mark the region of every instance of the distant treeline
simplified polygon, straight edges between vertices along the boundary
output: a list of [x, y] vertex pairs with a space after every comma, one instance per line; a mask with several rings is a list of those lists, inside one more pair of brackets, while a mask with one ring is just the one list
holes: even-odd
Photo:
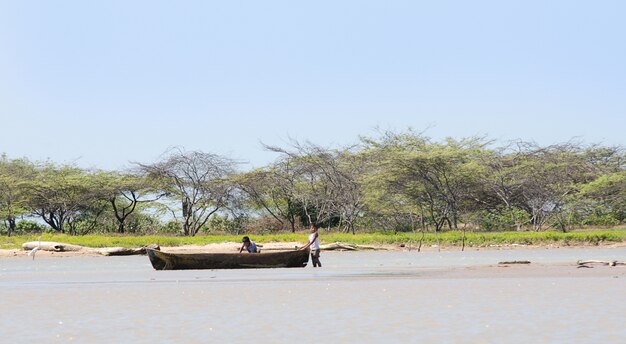
[[325, 228], [348, 232], [469, 230], [474, 231], [541, 230], [552, 229], [563, 231], [585, 226], [613, 226], [623, 224], [626, 216], [626, 157], [623, 148], [572, 142], [547, 146], [521, 141], [499, 145], [480, 137], [438, 142], [413, 131], [385, 132], [376, 137], [365, 137], [351, 147], [327, 148], [311, 143], [292, 142], [284, 147], [263, 146], [277, 154], [276, 160], [267, 167], [241, 172], [239, 163], [227, 157], [205, 152], [174, 149], [167, 151], [162, 160], [151, 163], [136, 163], [133, 169], [121, 171], [96, 171], [48, 162], [32, 162], [26, 159], [10, 159], [4, 154], [0, 160], [0, 231], [5, 234], [43, 231], [78, 235], [96, 233], [126, 233], [143, 234], [176, 233], [193, 236], [200, 232], [226, 233], [296, 231], [314, 222]]

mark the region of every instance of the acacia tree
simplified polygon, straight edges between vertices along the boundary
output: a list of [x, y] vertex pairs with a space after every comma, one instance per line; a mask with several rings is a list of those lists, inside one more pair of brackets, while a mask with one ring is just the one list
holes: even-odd
[[285, 221], [287, 221], [292, 232], [295, 232], [298, 212], [296, 197], [294, 194], [295, 187], [294, 186], [296, 178], [291, 167], [290, 161], [280, 161], [269, 167], [255, 170], [241, 175], [236, 178], [236, 182], [239, 188], [245, 192], [256, 206], [256, 208], [266, 212], [280, 223], [283, 228], [285, 227]]
[[624, 198], [626, 187], [626, 162], [623, 147], [605, 147], [594, 145], [584, 148], [577, 147], [576, 151], [575, 160], [569, 159], [569, 165], [574, 165], [578, 170], [578, 174], [574, 180], [573, 192], [569, 193], [565, 200], [566, 203], [563, 210], [555, 214], [555, 224], [563, 230], [574, 224], [616, 225], [626, 219], [626, 210]]
[[28, 206], [35, 215], [39, 216], [51, 227], [58, 232], [65, 233], [67, 228], [71, 235], [77, 234], [74, 224], [81, 214], [88, 209], [91, 202], [97, 199], [96, 193], [86, 173], [77, 167], [71, 166], [65, 166], [57, 167], [52, 164], [47, 164], [37, 169], [35, 177], [30, 182], [28, 188]]
[[7, 235], [11, 236], [12, 232], [16, 230], [16, 218], [21, 215], [28, 213], [26, 206], [26, 200], [27, 194], [24, 190], [28, 180], [31, 179], [34, 173], [34, 165], [28, 161], [19, 159], [15, 160], [10, 160], [3, 154], [0, 158], [0, 217], [7, 223]]
[[478, 200], [488, 212], [496, 212], [502, 207], [498, 205], [503, 204], [505, 210], [509, 215], [517, 231], [522, 231], [524, 223], [528, 221], [519, 213], [524, 213], [520, 209], [522, 202], [522, 191], [526, 177], [520, 167], [524, 159], [524, 153], [519, 150], [520, 143], [516, 144], [511, 144], [493, 151], [489, 151], [480, 156], [480, 163], [485, 167], [485, 172], [477, 175], [481, 188], [481, 195]]
[[482, 153], [485, 143], [479, 138], [474, 138], [458, 141], [448, 140], [444, 143], [433, 143], [423, 136], [410, 132], [397, 134], [388, 131], [381, 140], [366, 139], [370, 150], [381, 156], [380, 165], [375, 173], [385, 176], [387, 191], [402, 194], [411, 202], [414, 209], [424, 209], [431, 222], [435, 225], [435, 230], [440, 231], [446, 223], [451, 228], [458, 229], [458, 221], [461, 209], [469, 207], [475, 200], [476, 176], [481, 172], [481, 166], [476, 163], [476, 156]]
[[101, 198], [107, 201], [110, 205], [117, 223], [117, 229], [118, 233], [125, 233], [128, 218], [133, 214], [139, 205], [144, 205], [158, 200], [165, 195], [158, 191], [155, 185], [147, 178], [131, 173], [100, 172], [97, 176]]
[[364, 192], [364, 197], [363, 202], [365, 207], [364, 212], [372, 223], [384, 229], [390, 229], [403, 231], [410, 230], [415, 231], [416, 225], [420, 225], [421, 231], [426, 229], [424, 208], [411, 197], [404, 187], [403, 183], [398, 180], [394, 171], [385, 168], [386, 164], [382, 159], [390, 157], [386, 154], [385, 158], [375, 152], [368, 152], [368, 160], [372, 167], [368, 173], [363, 176], [362, 180]]
[[593, 174], [580, 151], [580, 146], [571, 143], [559, 144], [546, 147], [539, 147], [530, 143], [525, 146], [525, 150], [520, 156], [520, 163], [518, 167], [523, 178], [521, 190], [520, 207], [528, 212], [531, 216], [530, 220], [535, 231], [540, 231], [552, 217], [556, 217], [557, 222], [561, 222], [560, 228], [565, 231], [567, 226], [558, 218], [570, 208], [568, 203], [578, 190], [581, 185], [593, 179]]
[[366, 211], [370, 220], [386, 229], [403, 230], [414, 229], [412, 225], [419, 222], [425, 230], [426, 216], [432, 217], [434, 213], [432, 212], [433, 206], [428, 200], [426, 191], [421, 183], [416, 179], [407, 177], [408, 173], [406, 162], [409, 158], [408, 154], [412, 147], [416, 147], [427, 144], [421, 136], [412, 134], [402, 135], [386, 131], [380, 139], [362, 138], [365, 147], [364, 154], [368, 162], [368, 169], [363, 179], [364, 183]]
[[350, 148], [335, 150], [328, 149], [309, 143], [302, 144], [296, 141], [292, 141], [289, 148], [265, 146], [269, 150], [280, 154], [278, 166], [289, 166], [288, 182], [289, 194], [295, 198], [308, 223], [325, 223], [330, 224], [334, 218], [339, 224], [344, 223], [344, 230], [354, 232], [354, 222], [363, 209], [362, 190], [358, 180], [363, 165], [359, 159], [350, 152]]
[[[188, 152], [178, 148], [174, 148], [165, 153], [163, 160], [154, 164], [138, 164], [140, 170], [144, 172], [150, 178], [158, 182], [162, 191], [167, 194], [174, 194], [181, 202], [182, 214], [182, 230], [185, 235], [195, 236], [208, 220], [210, 216], [228, 205], [229, 199], [233, 195], [234, 186], [228, 181], [228, 177], [235, 173], [236, 161], [214, 154], [197, 151]], [[178, 208], [171, 210], [174, 217], [179, 218]]]
[[[622, 171], [602, 175], [591, 182], [582, 186], [579, 199], [594, 200], [595, 206], [588, 204], [586, 208], [589, 213], [587, 217], [606, 218], [600, 221], [602, 225], [619, 223], [626, 219], [626, 171]], [[612, 219], [616, 222], [611, 223]]]
[[367, 155], [354, 152], [349, 148], [337, 152], [326, 159], [325, 170], [329, 171], [328, 176], [332, 184], [335, 188], [334, 192], [336, 196], [336, 207], [345, 231], [355, 233], [355, 225], [357, 220], [363, 215], [365, 208], [363, 178], [367, 170]]

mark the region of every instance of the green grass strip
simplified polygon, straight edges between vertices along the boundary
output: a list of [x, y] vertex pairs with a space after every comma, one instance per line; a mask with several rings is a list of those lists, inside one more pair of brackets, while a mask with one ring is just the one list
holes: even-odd
[[[617, 230], [590, 230], [564, 233], [558, 232], [466, 232], [466, 246], [473, 247], [483, 247], [491, 245], [546, 245], [550, 244], [567, 245], [598, 245], [602, 243], [615, 243], [626, 242], [626, 229]], [[58, 242], [95, 248], [110, 247], [122, 247], [129, 248], [140, 247], [153, 243], [157, 243], [162, 246], [205, 245], [211, 243], [240, 242], [242, 235], [205, 235], [192, 237], [174, 236], [117, 236], [93, 235], [75, 236], [44, 233], [41, 240]], [[362, 245], [391, 245], [410, 244], [415, 245], [421, 237], [421, 233], [399, 233], [395, 234], [371, 233], [353, 235], [344, 233], [328, 232], [320, 230], [321, 243], [343, 242]], [[424, 235], [423, 245], [458, 246], [462, 244], [462, 231], [447, 231], [437, 234], [430, 232]], [[294, 242], [307, 243], [308, 232], [299, 233], [284, 233], [257, 235], [247, 234], [255, 241], [259, 243], [274, 242]], [[0, 249], [18, 249], [25, 242], [38, 240], [39, 235], [20, 235], [9, 237], [0, 237]]]

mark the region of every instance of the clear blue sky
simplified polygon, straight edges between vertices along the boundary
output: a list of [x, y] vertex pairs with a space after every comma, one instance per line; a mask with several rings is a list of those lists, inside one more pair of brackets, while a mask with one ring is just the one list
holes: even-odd
[[177, 146], [232, 156], [257, 166], [272, 162], [275, 156], [263, 151], [259, 141], [283, 146], [289, 137], [331, 147], [357, 142], [359, 135], [375, 135], [374, 128], [401, 130], [411, 127], [435, 139], [484, 135], [500, 141], [512, 139], [534, 140], [542, 146], [578, 137], [585, 142], [624, 145], [626, 125], [626, 1], [362, 1], [61, 1], [25, 1], [0, 0], [0, 151], [12, 158], [24, 157], [105, 169], [119, 169], [129, 166], [128, 161], [155, 162], [168, 147]]

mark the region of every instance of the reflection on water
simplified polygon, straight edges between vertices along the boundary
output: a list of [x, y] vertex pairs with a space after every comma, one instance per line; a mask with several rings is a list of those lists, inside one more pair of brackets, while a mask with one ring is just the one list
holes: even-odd
[[623, 296], [626, 279], [623, 273], [607, 277], [571, 278], [556, 277], [456, 278], [450, 279], [434, 278], [425, 272], [436, 268], [495, 264], [503, 260], [528, 260], [538, 263], [574, 262], [579, 259], [626, 260], [626, 249], [584, 249], [442, 252], [322, 252], [324, 268], [243, 270], [153, 271], [146, 256], [124, 257], [92, 257], [0, 260], [1, 321], [3, 342], [28, 339], [50, 342], [176, 342], [195, 343], [218, 342], [375, 342], [524, 343], [533, 342], [566, 343], [626, 342], [626, 300]]

